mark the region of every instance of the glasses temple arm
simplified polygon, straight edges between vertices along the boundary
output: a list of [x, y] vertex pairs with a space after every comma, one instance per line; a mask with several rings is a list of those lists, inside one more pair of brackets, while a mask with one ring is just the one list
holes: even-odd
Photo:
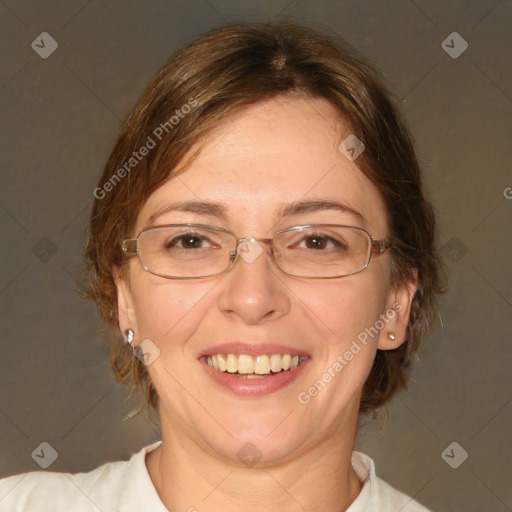
[[392, 247], [394, 241], [392, 240], [382, 239], [384, 240], [373, 240], [372, 243], [372, 252], [376, 252], [377, 254], [381, 254], [387, 250], [388, 249]]
[[138, 239], [126, 239], [122, 241], [122, 252], [125, 254], [138, 254]]

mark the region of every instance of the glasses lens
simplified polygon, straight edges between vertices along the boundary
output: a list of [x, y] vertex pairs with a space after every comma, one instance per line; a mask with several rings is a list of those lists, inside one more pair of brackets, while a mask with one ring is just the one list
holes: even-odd
[[371, 246], [371, 239], [366, 232], [358, 228], [323, 225], [316, 225], [312, 227], [293, 228], [283, 232], [274, 237], [275, 258], [277, 263], [284, 272], [299, 277], [322, 278], [346, 276], [359, 272], [368, 265]]
[[229, 265], [229, 254], [236, 249], [236, 239], [230, 234], [220, 230], [199, 226], [187, 226], [177, 225], [153, 228], [143, 232], [139, 235], [139, 254], [143, 267], [152, 273], [168, 277], [179, 277], [188, 278], [208, 276], [223, 272]]

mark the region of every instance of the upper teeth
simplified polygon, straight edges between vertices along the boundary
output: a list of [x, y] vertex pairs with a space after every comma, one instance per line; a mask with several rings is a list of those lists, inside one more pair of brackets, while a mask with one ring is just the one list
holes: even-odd
[[296, 355], [292, 357], [290, 354], [259, 355], [254, 357], [249, 355], [221, 354], [207, 356], [207, 364], [217, 370], [230, 373], [251, 374], [253, 373], [262, 375], [279, 372], [283, 370], [293, 370], [307, 358], [307, 356], [300, 356]]

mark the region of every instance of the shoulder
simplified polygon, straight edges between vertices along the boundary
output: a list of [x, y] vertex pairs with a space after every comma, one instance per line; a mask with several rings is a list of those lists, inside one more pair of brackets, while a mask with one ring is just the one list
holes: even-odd
[[[107, 512], [121, 510], [121, 500], [126, 499], [126, 490], [137, 493], [137, 489], [130, 488], [134, 480], [140, 480], [147, 486], [143, 489], [138, 489], [142, 494], [147, 491], [147, 487], [154, 491], [146, 471], [144, 462], [146, 453], [155, 448], [161, 443], [155, 443], [134, 454], [129, 461], [122, 461], [107, 463], [87, 473], [77, 473], [49, 472], [39, 471], [22, 474], [0, 479], [0, 510], [12, 512], [51, 512], [68, 510], [72, 507], [81, 511]], [[139, 476], [147, 476], [147, 481]]]
[[397, 506], [403, 512], [430, 512], [429, 510], [409, 496], [397, 490], [378, 477], [375, 477], [378, 483], [379, 493], [379, 504], [383, 511], [391, 510], [395, 511]]
[[0, 510], [5, 510], [11, 512], [19, 511], [36, 512], [63, 510], [72, 505], [84, 511], [115, 510], [107, 507], [113, 503], [113, 498], [118, 496], [128, 462], [115, 462], [102, 465], [90, 472], [73, 474], [69, 473], [36, 471], [13, 476], [0, 480]]
[[430, 512], [429, 510], [409, 496], [399, 491], [376, 476], [374, 463], [372, 459], [366, 455], [362, 453], [354, 451], [352, 457], [352, 464], [357, 474], [363, 481], [363, 488], [359, 496], [351, 506], [347, 512], [357, 512], [361, 511], [374, 512], [395, 512], [399, 510], [402, 512]]

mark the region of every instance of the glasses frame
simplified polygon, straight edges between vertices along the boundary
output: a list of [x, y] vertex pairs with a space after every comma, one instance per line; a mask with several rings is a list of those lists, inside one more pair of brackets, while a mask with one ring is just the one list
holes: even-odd
[[[278, 269], [285, 274], [294, 277], [305, 279], [333, 279], [351, 276], [363, 272], [369, 265], [374, 253], [377, 257], [393, 246], [393, 240], [383, 239], [378, 240], [374, 239], [370, 233], [364, 229], [359, 227], [347, 225], [333, 224], [308, 224], [289, 227], [276, 232], [271, 238], [258, 239], [251, 237], [238, 238], [235, 234], [228, 230], [220, 227], [196, 223], [180, 223], [178, 224], [169, 224], [147, 227], [140, 231], [136, 238], [131, 238], [122, 240], [121, 248], [123, 255], [129, 256], [133, 256], [137, 255], [141, 264], [145, 271], [157, 276], [168, 279], [190, 280], [191, 279], [204, 279], [221, 275], [228, 272], [234, 265], [237, 260], [239, 255], [238, 248], [241, 243], [248, 242], [254, 243], [259, 242], [269, 245], [272, 259]], [[369, 250], [366, 264], [362, 269], [352, 273], [328, 277], [311, 276], [307, 277], [292, 274], [283, 270], [276, 261], [273, 242], [274, 238], [282, 233], [294, 230], [301, 230], [307, 228], [314, 228], [317, 227], [337, 227], [348, 228], [360, 231], [366, 234], [369, 239]], [[236, 240], [236, 245], [235, 250], [230, 253], [230, 260], [227, 267], [223, 271], [204, 276], [185, 277], [181, 276], [170, 276], [149, 270], [143, 263], [139, 250], [139, 238], [144, 232], [157, 229], [165, 228], [167, 227], [190, 227], [207, 228], [216, 231], [220, 231], [230, 235]]]

